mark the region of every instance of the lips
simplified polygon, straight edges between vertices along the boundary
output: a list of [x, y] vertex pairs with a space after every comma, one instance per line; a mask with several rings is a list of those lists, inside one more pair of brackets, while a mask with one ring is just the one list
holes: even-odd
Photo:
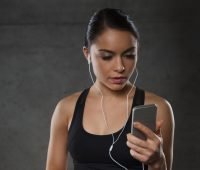
[[111, 83], [116, 84], [122, 84], [126, 82], [127, 78], [125, 77], [111, 77], [110, 79]]

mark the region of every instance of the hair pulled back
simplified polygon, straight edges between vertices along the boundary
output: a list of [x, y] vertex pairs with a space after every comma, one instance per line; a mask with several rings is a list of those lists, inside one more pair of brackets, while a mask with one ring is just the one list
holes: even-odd
[[139, 34], [135, 25], [128, 15], [123, 12], [122, 10], [118, 9], [108, 8], [104, 8], [94, 13], [89, 22], [86, 33], [85, 37], [84, 46], [88, 48], [103, 31], [107, 28], [118, 29], [118, 30], [127, 31], [131, 32], [134, 37], [138, 40], [139, 40]]

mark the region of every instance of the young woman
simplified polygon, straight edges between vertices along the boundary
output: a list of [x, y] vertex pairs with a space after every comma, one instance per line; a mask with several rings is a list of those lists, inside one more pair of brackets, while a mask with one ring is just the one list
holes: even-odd
[[[174, 121], [172, 109], [169, 103], [163, 98], [137, 87], [129, 81], [130, 78], [135, 71], [138, 58], [138, 46], [139, 36], [135, 25], [125, 13], [118, 9], [107, 9], [98, 10], [92, 17], [88, 25], [83, 52], [88, 62], [91, 79], [94, 80], [90, 70], [91, 65], [96, 78], [92, 86], [79, 92], [77, 92], [60, 100], [56, 107], [52, 117], [50, 138], [47, 159], [47, 163], [46, 170], [65, 170], [68, 164], [67, 159], [67, 153], [70, 152], [73, 160], [75, 170], [115, 170], [119, 169], [140, 170], [144, 169], [155, 170], [171, 170], [172, 166], [173, 153]], [[131, 116], [133, 107], [148, 104], [157, 104], [156, 133], [144, 125], [138, 122], [133, 126], [146, 135], [146, 140], [143, 140], [131, 134]]]

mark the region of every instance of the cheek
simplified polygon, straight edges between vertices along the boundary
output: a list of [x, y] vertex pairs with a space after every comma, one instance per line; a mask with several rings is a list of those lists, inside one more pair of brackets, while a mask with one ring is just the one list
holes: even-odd
[[108, 68], [107, 64], [104, 63], [99, 61], [95, 61], [91, 64], [93, 65], [93, 70], [95, 75], [99, 77], [100, 76], [106, 74], [108, 71], [109, 66]]
[[96, 76], [100, 74], [102, 71], [102, 67], [100, 63], [95, 60], [95, 61], [92, 62], [92, 65], [94, 73]]
[[125, 62], [125, 67], [126, 67], [128, 72], [132, 72], [135, 68], [136, 66], [136, 62], [138, 61], [134, 60], [129, 60], [125, 61], [126, 63]]

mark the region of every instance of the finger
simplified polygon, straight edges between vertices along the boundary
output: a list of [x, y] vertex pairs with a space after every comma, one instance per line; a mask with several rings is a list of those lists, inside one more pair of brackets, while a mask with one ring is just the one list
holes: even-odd
[[129, 142], [138, 146], [142, 147], [143, 148], [147, 148], [147, 145], [146, 141], [143, 140], [135, 136], [130, 133], [128, 135], [127, 133], [127, 138], [128, 142]]
[[155, 138], [155, 135], [153, 131], [146, 126], [139, 122], [135, 122], [134, 125], [135, 129], [136, 128], [146, 135], [148, 138], [153, 139]]
[[146, 163], [147, 160], [145, 155], [144, 155], [132, 150], [130, 150], [131, 157], [132, 155], [133, 157], [141, 162]]
[[161, 127], [164, 121], [162, 120], [160, 120], [156, 122], [156, 134], [160, 136], [162, 136], [161, 131]]
[[164, 121], [163, 120], [160, 120], [156, 121], [156, 130], [160, 129]]
[[138, 146], [134, 144], [129, 142], [128, 140], [127, 142], [127, 146], [134, 151], [135, 151], [141, 154], [145, 155], [149, 154], [148, 153], [147, 154], [148, 150], [144, 148]]

